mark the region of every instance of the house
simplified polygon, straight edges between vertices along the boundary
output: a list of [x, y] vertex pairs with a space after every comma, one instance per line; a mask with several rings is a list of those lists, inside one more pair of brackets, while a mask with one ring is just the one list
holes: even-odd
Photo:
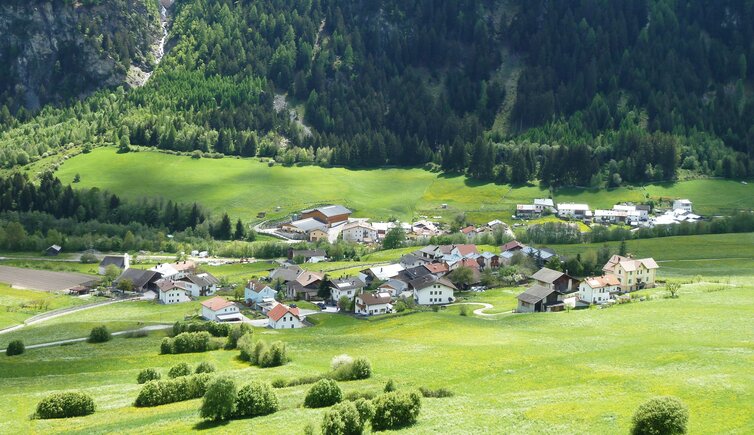
[[693, 211], [692, 203], [693, 202], [688, 199], [678, 199], [673, 201], [673, 210], [681, 210], [690, 213], [694, 212]]
[[291, 248], [288, 251], [288, 259], [292, 260], [296, 258], [303, 258], [304, 262], [309, 263], [315, 263], [322, 262], [326, 261], [326, 253], [323, 249], [307, 250], [295, 250]]
[[385, 281], [392, 277], [393, 277], [405, 269], [402, 265], [398, 264], [388, 264], [390, 265], [376, 266], [360, 271], [358, 278], [368, 285], [375, 281]]
[[391, 278], [391, 279], [384, 283], [380, 285], [377, 289], [378, 292], [388, 293], [392, 297], [396, 297], [408, 289], [408, 283], [401, 280]]
[[321, 240], [328, 240], [329, 236], [329, 234], [325, 231], [321, 229], [316, 229], [309, 231], [307, 235], [309, 241], [312, 242], [317, 242]]
[[627, 221], [629, 214], [627, 211], [621, 210], [601, 210], [599, 209], [594, 211], [594, 222], [597, 223], [607, 224], [624, 223]]
[[150, 269], [151, 270], [159, 273], [164, 279], [179, 279], [186, 275], [194, 272], [196, 268], [196, 264], [192, 261], [180, 261], [182, 262], [170, 263], [161, 263]]
[[438, 276], [442, 276], [450, 272], [448, 265], [442, 262], [435, 262], [433, 263], [428, 263], [423, 265], [423, 267], [433, 274]]
[[236, 320], [238, 321], [243, 320], [243, 316], [240, 312], [239, 308], [233, 303], [219, 296], [201, 302], [202, 308], [202, 317], [207, 320], [219, 322]]
[[186, 283], [173, 281], [169, 279], [165, 279], [158, 282], [159, 291], [158, 292], [158, 298], [161, 303], [166, 304], [172, 304], [192, 301], [191, 300], [190, 293], [186, 288]]
[[544, 287], [550, 288], [561, 293], [569, 293], [577, 291], [579, 282], [579, 280], [565, 273], [544, 267], [530, 277], [538, 284]]
[[508, 242], [501, 246], [500, 249], [501, 253], [511, 251], [517, 251], [522, 249], [526, 247], [526, 246], [515, 240]]
[[377, 229], [366, 222], [362, 221], [356, 221], [345, 224], [342, 229], [341, 233], [344, 241], [362, 243], [373, 243], [377, 241], [378, 237]]
[[90, 280], [75, 286], [68, 289], [68, 294], [73, 295], [80, 296], [88, 294], [94, 289], [98, 286], [99, 282], [98, 280]]
[[295, 307], [290, 307], [283, 304], [277, 304], [267, 313], [269, 321], [268, 326], [273, 329], [286, 329], [301, 328], [305, 326], [304, 321], [303, 323], [304, 318], [301, 314], [299, 308]]
[[301, 271], [295, 279], [287, 283], [286, 291], [288, 299], [296, 299], [311, 300], [317, 297], [319, 286], [324, 276], [323, 274], [317, 272], [307, 271]]
[[554, 210], [554, 201], [549, 198], [540, 198], [538, 199], [534, 199], [533, 203], [536, 213], [540, 214], [547, 210]]
[[558, 298], [558, 292], [554, 289], [535, 284], [522, 293], [517, 298], [518, 302], [517, 311], [520, 313], [535, 312], [560, 311], [563, 307], [563, 303]]
[[541, 213], [537, 211], [537, 207], [535, 205], [525, 204], [516, 204], [516, 217], [523, 219], [529, 219], [537, 216]]
[[355, 313], [361, 315], [365, 315], [369, 316], [389, 313], [392, 309], [391, 302], [391, 298], [390, 294], [383, 292], [373, 292], [375, 293], [365, 292], [367, 293], [362, 293], [356, 296], [355, 303]]
[[277, 292], [265, 282], [257, 280], [250, 280], [245, 287], [244, 292], [244, 299], [248, 304], [256, 306], [266, 299], [275, 299], [277, 295]]
[[297, 265], [285, 263], [282, 266], [271, 271], [269, 275], [269, 280], [272, 282], [280, 282], [283, 284], [285, 284], [296, 279], [303, 270]]
[[534, 312], [557, 311], [563, 310], [566, 306], [575, 307], [577, 296], [579, 281], [565, 273], [547, 268], [542, 268], [530, 277], [536, 282], [524, 292], [518, 296], [518, 306], [517, 310], [520, 312]]
[[[450, 254], [460, 256], [464, 258], [468, 258], [475, 254], [479, 254], [478, 253], [476, 245], [472, 244], [463, 244], [459, 245], [450, 245]], [[443, 250], [444, 246], [441, 246], [441, 250]]]
[[123, 271], [119, 277], [113, 283], [117, 286], [122, 280], [130, 280], [133, 285], [133, 291], [142, 293], [149, 291], [155, 291], [159, 290], [157, 283], [162, 277], [159, 273], [152, 270], [146, 270], [130, 268]]
[[619, 212], [626, 212], [626, 221], [647, 221], [649, 217], [650, 206], [645, 205], [617, 204], [613, 206], [613, 210]]
[[330, 227], [339, 223], [348, 221], [352, 211], [341, 205], [329, 205], [331, 206], [320, 207], [302, 211], [301, 215], [301, 219], [313, 218]]
[[400, 258], [399, 262], [402, 267], [407, 268], [411, 268], [421, 266], [429, 263], [429, 260], [420, 256], [413, 254], [406, 254]]
[[327, 225], [314, 218], [307, 218], [287, 223], [281, 224], [281, 230], [290, 233], [307, 234], [315, 230], [319, 230], [323, 232], [327, 231]]
[[655, 287], [655, 275], [656, 271], [659, 267], [653, 258], [634, 259], [617, 255], [613, 255], [605, 265], [602, 270], [607, 274], [615, 275], [618, 279], [619, 283], [620, 291], [626, 292]]
[[476, 234], [476, 227], [472, 225], [467, 226], [467, 227], [460, 229], [460, 232], [469, 239], [473, 239], [473, 238]]
[[587, 277], [579, 285], [578, 297], [579, 301], [588, 304], [602, 304], [612, 299], [611, 294], [619, 291], [620, 283], [615, 275], [608, 274], [601, 277]]
[[558, 204], [557, 208], [559, 217], [564, 218], [587, 219], [592, 217], [592, 212], [587, 204], [565, 203], [561, 203], [563, 204]]
[[330, 299], [334, 302], [339, 301], [341, 297], [346, 297], [350, 300], [353, 300], [354, 296], [360, 293], [365, 286], [365, 283], [358, 278], [354, 277], [345, 277], [343, 278], [330, 280], [329, 286], [330, 288]]
[[129, 269], [130, 265], [130, 257], [128, 253], [123, 254], [125, 255], [119, 256], [114, 256], [110, 255], [103, 258], [99, 265], [98, 273], [101, 275], [105, 275], [107, 267], [111, 265], [116, 267], [121, 270]]
[[62, 251], [62, 247], [58, 245], [54, 244], [52, 245], [46, 249], [45, 254], [48, 256], [55, 256], [59, 255]]
[[500, 256], [489, 252], [484, 252], [476, 259], [479, 265], [483, 269], [496, 269], [500, 267]]
[[186, 274], [175, 281], [184, 282], [188, 291], [190, 292], [191, 296], [196, 297], [213, 295], [216, 291], [220, 283], [219, 279], [208, 273], [195, 274], [191, 273], [192, 274]]
[[455, 300], [454, 293], [457, 289], [454, 284], [445, 278], [439, 278], [434, 275], [430, 274], [415, 279], [409, 282], [409, 287], [412, 291], [415, 302], [420, 305], [434, 305], [447, 304], [451, 303]]

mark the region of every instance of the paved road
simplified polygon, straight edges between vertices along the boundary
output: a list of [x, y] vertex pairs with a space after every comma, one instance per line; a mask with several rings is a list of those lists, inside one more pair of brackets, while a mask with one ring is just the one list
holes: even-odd
[[[55, 341], [51, 342], [31, 345], [25, 346], [25, 350], [40, 348], [56, 346], [66, 344], [86, 341], [88, 337], [79, 338]], [[118, 336], [130, 333], [142, 331], [152, 331], [159, 330], [170, 329], [174, 326], [171, 324], [152, 325], [148, 326], [138, 329], [123, 331], [112, 333], [113, 336]], [[4, 353], [6, 349], [0, 349], [0, 353]]]

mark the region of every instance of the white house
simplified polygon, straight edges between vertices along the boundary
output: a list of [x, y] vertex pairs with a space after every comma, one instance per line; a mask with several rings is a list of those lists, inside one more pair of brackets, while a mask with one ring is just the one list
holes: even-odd
[[161, 274], [162, 278], [178, 280], [191, 273], [195, 270], [196, 266], [194, 262], [190, 261], [181, 261], [183, 262], [171, 263], [162, 263], [150, 269]]
[[221, 321], [242, 320], [243, 317], [238, 307], [233, 303], [223, 298], [218, 296], [202, 302], [202, 317], [208, 320], [213, 321], [221, 322]]
[[372, 267], [361, 271], [359, 274], [359, 279], [366, 283], [370, 283], [374, 280], [383, 281], [395, 276], [406, 268], [399, 264], [390, 264], [388, 265]]
[[178, 272], [182, 277], [174, 280], [185, 283], [186, 288], [193, 297], [208, 296], [213, 295], [216, 291], [219, 284], [219, 280], [209, 273], [202, 273], [197, 275], [193, 274], [185, 274], [182, 272]]
[[250, 280], [247, 284], [244, 290], [244, 300], [251, 305], [258, 305], [266, 299], [275, 299], [277, 295], [276, 291], [266, 283], [258, 280]]
[[355, 303], [355, 313], [362, 315], [376, 315], [389, 313], [392, 310], [390, 293], [382, 292], [375, 292], [373, 293], [362, 293], [356, 296]]
[[589, 218], [593, 215], [592, 214], [588, 205], [589, 204], [562, 203], [557, 205], [558, 212], [558, 216], [564, 218], [576, 218], [580, 219]]
[[541, 214], [546, 209], [554, 208], [554, 203], [552, 199], [548, 198], [537, 198], [539, 199], [534, 199], [534, 200], [533, 204], [536, 212]]
[[269, 327], [273, 329], [285, 329], [300, 328], [304, 327], [303, 319], [298, 308], [292, 307], [282, 304], [278, 304], [267, 313], [269, 321]]
[[353, 300], [354, 296], [360, 292], [365, 285], [365, 283], [356, 277], [344, 277], [346, 278], [335, 279], [330, 281], [331, 300], [336, 302], [340, 300], [340, 298], [346, 296], [349, 300]]
[[159, 293], [158, 297], [160, 302], [164, 304], [173, 304], [177, 303], [188, 302], [191, 300], [189, 291], [185, 287], [185, 282], [177, 282], [170, 280], [162, 280], [158, 282]]
[[130, 257], [128, 253], [123, 254], [125, 255], [119, 256], [105, 256], [102, 260], [99, 265], [98, 272], [101, 275], [105, 275], [107, 267], [110, 265], [114, 265], [115, 266], [122, 271], [130, 268]]
[[673, 202], [673, 210], [682, 210], [686, 212], [691, 213], [693, 212], [692, 207], [692, 203], [693, 202], [688, 199], [678, 199]]
[[408, 284], [400, 279], [392, 279], [392, 278], [387, 281], [379, 286], [377, 291], [389, 293], [392, 297], [396, 297], [408, 289]]
[[455, 300], [454, 291], [458, 289], [446, 278], [439, 278], [431, 274], [420, 277], [409, 282], [409, 285], [413, 292], [415, 302], [420, 305], [432, 305], [447, 304], [451, 303]]
[[377, 241], [378, 237], [378, 232], [376, 228], [364, 221], [354, 221], [356, 222], [351, 222], [344, 225], [341, 233], [344, 241], [363, 243], [372, 243]]
[[579, 286], [578, 297], [581, 302], [589, 304], [603, 304], [611, 299], [611, 293], [619, 291], [620, 283], [617, 276], [608, 274], [601, 277], [588, 277], [581, 282]]

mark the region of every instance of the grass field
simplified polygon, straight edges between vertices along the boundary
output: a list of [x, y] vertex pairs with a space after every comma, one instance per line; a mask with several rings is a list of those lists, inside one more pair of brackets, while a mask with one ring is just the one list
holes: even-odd
[[74, 272], [94, 275], [98, 275], [98, 264], [84, 264], [79, 262], [46, 260], [31, 259], [14, 259], [0, 260], [0, 265], [23, 268], [27, 268], [60, 272]]
[[86, 298], [73, 297], [66, 295], [60, 295], [48, 292], [42, 291], [19, 289], [12, 288], [6, 284], [0, 283], [0, 329], [16, 325], [21, 323], [28, 318], [47, 311], [94, 302], [99, 299], [94, 297]]
[[[450, 218], [463, 211], [472, 222], [481, 223], [495, 219], [510, 220], [517, 203], [530, 203], [534, 198], [550, 196], [548, 190], [535, 185], [515, 186], [475, 182], [460, 176], [450, 176], [417, 169], [390, 169], [352, 170], [340, 168], [326, 169], [314, 166], [288, 168], [277, 165], [271, 168], [255, 159], [194, 159], [148, 151], [116, 155], [115, 148], [99, 148], [88, 154], [81, 154], [66, 161], [56, 173], [64, 183], [70, 183], [77, 173], [81, 176], [80, 188], [99, 187], [130, 197], [145, 195], [163, 197], [184, 202], [199, 202], [215, 213], [225, 212], [247, 220], [255, 220], [258, 212], [266, 211], [269, 218], [278, 218], [316, 204], [341, 203], [353, 209], [356, 217], [370, 217], [376, 219], [395, 217], [407, 220], [421, 216]], [[704, 214], [723, 214], [739, 209], [754, 209], [754, 184], [745, 185], [728, 180], [695, 180], [671, 184], [651, 185], [644, 187], [603, 190], [569, 188], [556, 191], [554, 195], [556, 202], [588, 202], [592, 208], [609, 207], [620, 201], [642, 201], [648, 197], [687, 197], [693, 200], [696, 212]], [[165, 177], [164, 173], [181, 174], [175, 177]]]
[[[147, 338], [116, 338], [110, 343], [94, 345], [86, 343], [28, 351], [20, 357], [0, 358], [0, 433], [184, 433], [201, 429], [222, 433], [301, 433], [309, 421], [318, 426], [324, 411], [301, 408], [307, 385], [277, 390], [283, 408], [273, 415], [216, 425], [202, 425], [198, 416], [199, 399], [142, 410], [131, 406], [140, 387], [134, 382], [139, 369], [156, 366], [164, 373], [177, 362], [197, 363], [206, 359], [240, 383], [326, 372], [332, 356], [344, 353], [371, 359], [375, 374], [370, 380], [340, 383], [345, 391], [379, 392], [388, 379], [394, 379], [400, 388], [445, 387], [456, 393], [452, 398], [423, 400], [419, 422], [405, 433], [533, 433], [582, 434], [627, 433], [632, 413], [641, 402], [654, 395], [669, 394], [680, 397], [691, 409], [690, 433], [750, 433], [754, 428], [754, 377], [748, 369], [754, 361], [754, 331], [751, 327], [754, 287], [703, 284], [683, 285], [679, 299], [658, 299], [600, 310], [584, 310], [552, 314], [504, 316], [498, 320], [459, 316], [457, 310], [430, 312], [366, 322], [339, 315], [322, 315], [318, 327], [289, 331], [254, 331], [267, 339], [285, 341], [293, 361], [282, 367], [267, 369], [252, 368], [236, 359], [236, 350], [184, 355], [157, 355], [162, 333], [153, 333]], [[89, 417], [44, 421], [27, 419], [39, 399], [51, 391], [84, 390], [94, 397], [99, 410]], [[127, 318], [155, 318], [145, 305], [125, 306]], [[110, 311], [85, 321], [120, 318]], [[74, 325], [73, 319], [56, 325], [59, 330]], [[503, 300], [508, 296], [489, 293], [490, 300]]]

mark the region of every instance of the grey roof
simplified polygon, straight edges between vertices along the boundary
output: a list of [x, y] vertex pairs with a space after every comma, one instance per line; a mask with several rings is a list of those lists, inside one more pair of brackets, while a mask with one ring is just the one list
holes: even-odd
[[340, 290], [344, 290], [361, 289], [366, 285], [363, 281], [356, 277], [346, 277], [342, 278], [329, 280], [332, 286]]
[[308, 218], [292, 222], [290, 225], [294, 226], [302, 231], [307, 232], [318, 229], [321, 230], [326, 230], [327, 226], [321, 222], [313, 218]]
[[435, 275], [429, 274], [417, 278], [410, 281], [409, 284], [412, 288], [416, 290], [420, 290], [428, 287], [436, 283], [444, 285], [453, 289], [457, 290], [456, 286], [451, 282], [445, 278], [439, 278]]
[[553, 283], [562, 276], [565, 274], [561, 272], [544, 267], [531, 276], [531, 278], [541, 282], [549, 283]]
[[134, 288], [138, 289], [142, 288], [148, 284], [152, 279], [157, 279], [161, 277], [160, 273], [150, 270], [146, 270], [130, 268], [124, 271], [117, 279], [116, 282], [119, 282], [124, 279], [129, 279], [133, 282]]
[[54, 244], [47, 249], [52, 249], [59, 252], [60, 251], [62, 250], [62, 247], [58, 245]]
[[545, 261], [554, 256], [555, 254], [554, 252], [548, 249], [538, 249], [527, 246], [520, 250], [525, 254], [534, 257], [540, 256]]
[[430, 261], [426, 259], [413, 254], [407, 254], [401, 257], [399, 262], [402, 264], [412, 264], [418, 262], [420, 262], [425, 263]]
[[532, 304], [539, 302], [555, 291], [537, 284], [535, 284], [517, 297], [518, 300]]
[[325, 215], [325, 216], [330, 217], [345, 214], [351, 214], [352, 211], [341, 205], [331, 205], [329, 206], [319, 207], [302, 211], [302, 213], [308, 213], [314, 211], [318, 211]]
[[125, 256], [105, 256], [102, 260], [99, 265], [103, 267], [106, 267], [110, 265], [114, 265], [122, 269], [125, 267]]
[[275, 269], [269, 274], [269, 278], [273, 281], [279, 279], [283, 282], [295, 281], [298, 275], [302, 270], [299, 266], [289, 266]]
[[209, 273], [205, 273], [201, 275], [189, 274], [180, 279], [180, 281], [189, 281], [201, 287], [208, 287], [219, 284], [219, 280]]
[[319, 249], [315, 250], [292, 250], [292, 256], [295, 257], [300, 256], [305, 258], [320, 257], [326, 257], [326, 251]]
[[408, 283], [409, 282], [421, 277], [423, 277], [432, 274], [427, 268], [422, 265], [400, 271], [395, 277], [395, 278]]

